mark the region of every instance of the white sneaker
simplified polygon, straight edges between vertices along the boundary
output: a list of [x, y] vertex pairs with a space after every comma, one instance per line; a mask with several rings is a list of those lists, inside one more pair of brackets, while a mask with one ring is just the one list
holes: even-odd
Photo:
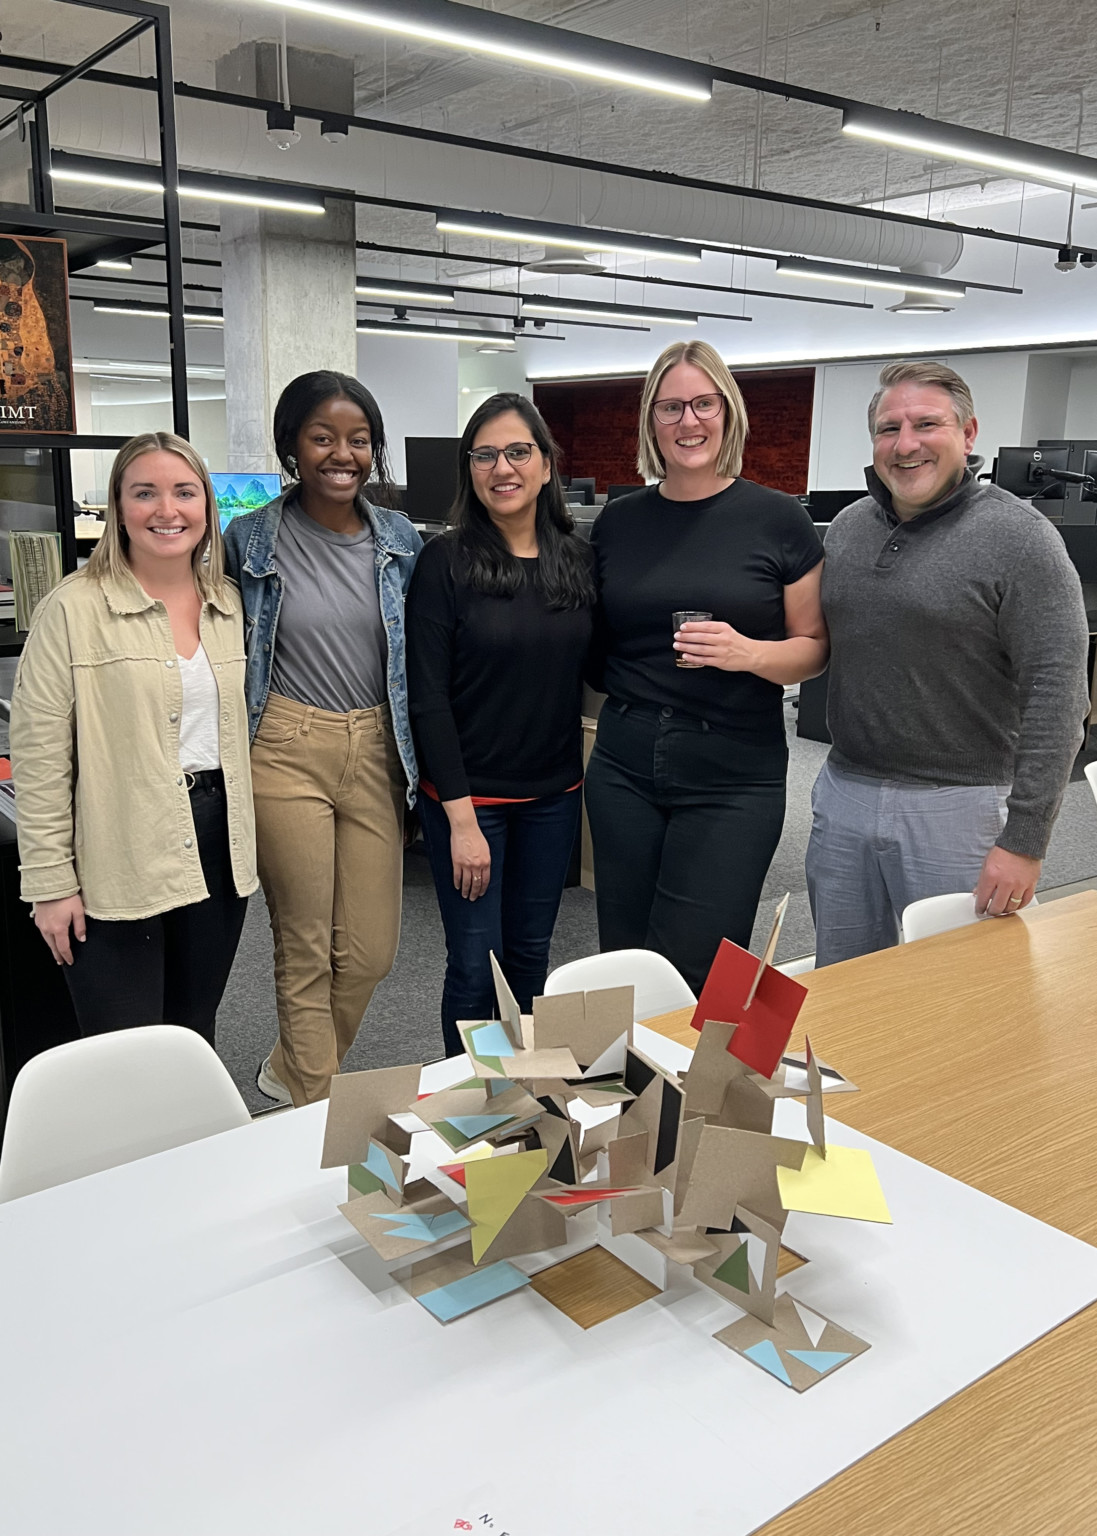
[[280, 1105], [291, 1107], [293, 1102], [289, 1089], [273, 1071], [269, 1054], [257, 1071], [256, 1086], [263, 1095]]

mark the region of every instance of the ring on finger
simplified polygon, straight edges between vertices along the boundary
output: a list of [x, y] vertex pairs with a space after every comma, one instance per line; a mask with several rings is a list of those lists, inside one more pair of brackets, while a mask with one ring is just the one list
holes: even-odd
[[1009, 899], [1009, 905], [1014, 906], [1021, 906], [1023, 898], [1020, 896], [1014, 896]]

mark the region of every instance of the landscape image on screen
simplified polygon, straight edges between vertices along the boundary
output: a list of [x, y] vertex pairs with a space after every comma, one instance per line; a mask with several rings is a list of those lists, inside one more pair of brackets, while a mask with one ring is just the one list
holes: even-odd
[[222, 532], [233, 517], [253, 511], [267, 504], [281, 493], [281, 477], [276, 473], [243, 473], [211, 472], [211, 478], [219, 513]]

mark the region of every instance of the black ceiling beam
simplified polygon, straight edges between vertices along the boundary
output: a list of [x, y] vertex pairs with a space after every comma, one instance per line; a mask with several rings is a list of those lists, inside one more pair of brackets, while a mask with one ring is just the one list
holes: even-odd
[[[27, 105], [43, 101], [71, 82], [88, 74], [99, 63], [141, 35], [153, 25], [153, 17], [146, 16], [122, 33], [110, 40], [79, 63], [66, 68], [47, 85], [24, 98]], [[19, 114], [18, 109], [0, 121], [0, 132], [16, 119]]]
[[[598, 272], [592, 270], [587, 276], [608, 281], [638, 283], [721, 293], [732, 293], [750, 296], [774, 298], [786, 301], [866, 309], [872, 309], [872, 305], [863, 301], [847, 300], [817, 295], [802, 295], [735, 285], [722, 285], [620, 273]], [[528, 265], [518, 260], [468, 255], [449, 251], [391, 245], [358, 240], [356, 244], [358, 249], [441, 260], [465, 261], [475, 264], [523, 269]], [[457, 291], [478, 293], [490, 290], [455, 285]]]
[[[639, 181], [747, 197], [759, 201], [866, 218], [878, 222], [988, 239], [1004, 243], [1058, 251], [1061, 242], [980, 227], [849, 205], [632, 166], [486, 140], [421, 127], [291, 104], [290, 111], [303, 119], [320, 121], [332, 119], [361, 130], [505, 155], [522, 160], [620, 176]], [[715, 77], [756, 90], [810, 102], [836, 109], [870, 105], [848, 98], [833, 97], [759, 77], [727, 71], [717, 73], [713, 65]], [[280, 102], [176, 82], [176, 96], [260, 111], [282, 108]], [[156, 88], [153, 79], [104, 71], [91, 71], [84, 77], [109, 85], [148, 90]], [[0, 65], [53, 74], [63, 66], [0, 53]], [[367, 200], [376, 204], [434, 210], [423, 205], [376, 198]]]

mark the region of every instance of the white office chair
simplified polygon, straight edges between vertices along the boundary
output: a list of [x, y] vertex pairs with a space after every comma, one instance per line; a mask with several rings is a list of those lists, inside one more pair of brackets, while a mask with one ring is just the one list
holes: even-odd
[[1086, 765], [1084, 770], [1087, 781], [1096, 801], [1097, 799], [1097, 762], [1093, 762]]
[[[971, 892], [945, 894], [916, 901], [905, 908], [902, 917], [902, 942], [911, 942], [983, 920], [976, 916], [974, 896]], [[1039, 905], [1034, 895], [1028, 907]]]
[[793, 977], [814, 970], [816, 965], [816, 956], [812, 954], [776, 965], [774, 968], [786, 975]]
[[623, 949], [589, 956], [562, 965], [550, 973], [545, 985], [545, 995], [631, 985], [635, 988], [634, 1017], [636, 1023], [663, 1013], [695, 1005], [697, 1000], [688, 985], [671, 963], [660, 954], [646, 949]]
[[974, 895], [970, 892], [950, 893], [919, 900], [905, 907], [902, 917], [902, 936], [904, 942], [911, 942], [978, 921], [975, 911]]
[[156, 1025], [91, 1036], [47, 1050], [28, 1061], [13, 1083], [0, 1159], [0, 1203], [249, 1123], [250, 1113], [215, 1051], [194, 1031], [171, 1025]]

